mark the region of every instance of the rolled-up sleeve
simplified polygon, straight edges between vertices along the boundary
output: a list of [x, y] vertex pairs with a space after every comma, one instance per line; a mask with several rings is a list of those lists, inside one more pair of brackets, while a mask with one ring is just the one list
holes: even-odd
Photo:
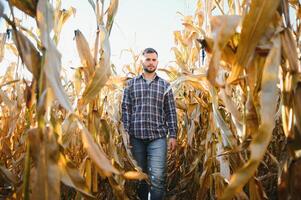
[[164, 99], [164, 109], [166, 122], [169, 132], [169, 137], [172, 138], [176, 138], [177, 136], [177, 119], [176, 108], [173, 93], [171, 89], [166, 93], [166, 95]]
[[127, 133], [129, 133], [130, 124], [131, 114], [132, 108], [131, 110], [132, 104], [132, 103], [130, 95], [130, 89], [129, 91], [130, 86], [130, 82], [128, 82], [127, 86], [125, 88], [123, 93], [122, 108], [122, 120], [124, 128]]

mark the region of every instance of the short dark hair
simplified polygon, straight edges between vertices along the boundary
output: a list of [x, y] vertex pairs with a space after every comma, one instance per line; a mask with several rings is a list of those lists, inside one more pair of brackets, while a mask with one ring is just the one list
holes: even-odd
[[145, 50], [144, 48], [142, 55], [144, 55], [150, 53], [156, 53], [157, 57], [158, 55], [158, 54], [156, 50], [152, 48], [146, 48]]

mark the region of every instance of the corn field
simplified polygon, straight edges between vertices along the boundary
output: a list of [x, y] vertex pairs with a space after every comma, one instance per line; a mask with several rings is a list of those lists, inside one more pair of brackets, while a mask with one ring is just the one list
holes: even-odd
[[[296, 0], [195, 0], [195, 14], [182, 17], [182, 30], [175, 30], [172, 51], [175, 57], [174, 65], [159, 67], [159, 71], [167, 76], [175, 95], [179, 127], [176, 152], [168, 155], [167, 192], [166, 199], [222, 199], [256, 200], [261, 199], [301, 199], [298, 193], [301, 189], [301, 52], [301, 2]], [[0, 199], [35, 199], [40, 200], [73, 199], [137, 199], [135, 192], [137, 180], [148, 179], [133, 159], [127, 143], [127, 136], [121, 122], [121, 100], [126, 81], [142, 72], [139, 53], [132, 51], [132, 63], [119, 66], [126, 75], [117, 74], [111, 62], [110, 35], [118, 8], [119, 0], [90, 0], [86, 2], [93, 7], [96, 22], [94, 46], [89, 46], [89, 41], [79, 29], [75, 31], [75, 42], [81, 62], [81, 66], [74, 66], [74, 79], [66, 80], [62, 73], [62, 54], [57, 47], [60, 40], [60, 33], [65, 23], [75, 12], [73, 8], [66, 10], [61, 8], [61, 0], [8, 0], [10, 15], [4, 14], [4, 7], [0, 1], [1, 20], [5, 21], [9, 31], [0, 34], [0, 62], [9, 51], [17, 58], [7, 66], [5, 74], [0, 77]], [[36, 22], [34, 29], [27, 26], [14, 15], [16, 8]], [[25, 67], [30, 73], [31, 80], [25, 79], [23, 73]]]

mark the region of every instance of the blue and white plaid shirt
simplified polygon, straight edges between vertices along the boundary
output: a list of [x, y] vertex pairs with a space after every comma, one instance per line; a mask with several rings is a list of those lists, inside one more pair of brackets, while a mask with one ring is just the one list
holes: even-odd
[[122, 121], [126, 132], [136, 138], [143, 139], [155, 139], [165, 137], [169, 133], [169, 137], [176, 138], [177, 132], [177, 118], [175, 104], [173, 94], [171, 89], [167, 92], [166, 92], [170, 84], [163, 79], [156, 75], [156, 77], [148, 84], [142, 75], [140, 75], [128, 81], [128, 85], [124, 90], [122, 106]]

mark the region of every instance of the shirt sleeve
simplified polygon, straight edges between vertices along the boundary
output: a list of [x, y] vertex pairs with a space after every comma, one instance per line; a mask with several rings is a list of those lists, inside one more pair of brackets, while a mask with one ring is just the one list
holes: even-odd
[[168, 127], [169, 133], [169, 137], [172, 138], [177, 138], [177, 117], [175, 103], [173, 93], [171, 89], [166, 93], [166, 95], [164, 101], [164, 108], [166, 123]]
[[131, 110], [132, 104], [132, 103], [130, 95], [130, 83], [128, 82], [127, 86], [125, 88], [123, 93], [122, 108], [122, 120], [124, 128], [127, 133], [129, 133], [130, 121], [131, 117], [131, 113], [132, 109]]

